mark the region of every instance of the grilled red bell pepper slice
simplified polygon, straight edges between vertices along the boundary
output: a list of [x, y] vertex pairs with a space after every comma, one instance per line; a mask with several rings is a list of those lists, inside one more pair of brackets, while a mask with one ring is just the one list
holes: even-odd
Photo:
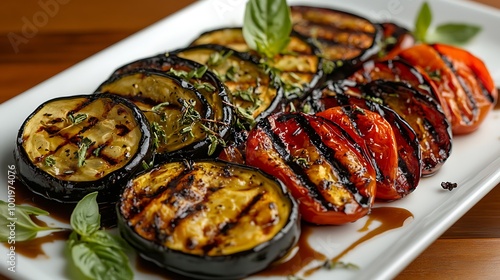
[[300, 113], [284, 113], [272, 115], [262, 120], [250, 133], [247, 141], [246, 158], [246, 163], [274, 176], [283, 181], [298, 202], [302, 219], [310, 223], [328, 225], [337, 225], [355, 221], [369, 213], [375, 197], [376, 179], [372, 162], [355, 141], [336, 124], [324, 118]]
[[443, 97], [444, 101], [443, 105], [449, 113], [449, 119], [452, 125], [452, 130], [454, 134], [464, 134], [472, 132], [476, 130], [485, 118], [496, 102], [498, 95], [491, 77], [482, 61], [467, 51], [454, 47], [440, 44], [430, 45], [421, 44], [405, 50], [399, 53], [399, 57], [420, 68], [427, 73], [428, 78], [435, 84], [439, 94]]
[[402, 198], [406, 193], [398, 190], [396, 183], [398, 172], [398, 159], [397, 144], [394, 132], [390, 124], [381, 115], [354, 105], [332, 107], [316, 114], [330, 120], [338, 124], [348, 133], [358, 135], [362, 137], [374, 161], [377, 178], [376, 198], [384, 200], [394, 200]]

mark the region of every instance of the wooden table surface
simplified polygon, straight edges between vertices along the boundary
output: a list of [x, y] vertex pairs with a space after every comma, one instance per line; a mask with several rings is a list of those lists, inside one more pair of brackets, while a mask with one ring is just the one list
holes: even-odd
[[[51, 0], [29, 1], [1, 0], [0, 5], [0, 103], [30, 88], [78, 62], [189, 4], [195, 0], [149, 0], [133, 1], [129, 0], [113, 1], [83, 0]], [[500, 188], [495, 188], [473, 208], [426, 250], [399, 275], [396, 279], [497, 279], [500, 262]], [[500, 9], [500, 0], [478, 0], [486, 4]]]

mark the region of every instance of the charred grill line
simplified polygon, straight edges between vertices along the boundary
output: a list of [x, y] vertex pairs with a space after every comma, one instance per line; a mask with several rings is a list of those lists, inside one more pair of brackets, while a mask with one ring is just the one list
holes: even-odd
[[[419, 178], [414, 172], [411, 172], [406, 160], [409, 158], [420, 159], [420, 147], [416, 140], [411, 137], [411, 135], [408, 130], [413, 128], [400, 125], [404, 120], [392, 110], [387, 107], [368, 100], [366, 100], [361, 104], [357, 104], [361, 107], [377, 113], [387, 120], [396, 133], [396, 139], [398, 144], [403, 143], [411, 146], [411, 155], [406, 155], [406, 149], [398, 148], [398, 166], [401, 172], [412, 187], [412, 191], [416, 186], [416, 182], [418, 182]], [[339, 105], [352, 105], [357, 103], [351, 101], [351, 97], [343, 92], [337, 84], [328, 84], [327, 90], [335, 93], [335, 96], [329, 96], [325, 98], [334, 100]], [[317, 102], [317, 108], [322, 102]]]
[[[335, 33], [341, 33], [343, 32], [356, 35], [363, 35], [372, 36], [376, 34], [373, 32], [369, 32], [357, 29], [343, 28], [329, 24], [321, 23], [316, 21], [312, 21], [311, 18], [305, 19], [307, 18], [302, 18], [301, 21], [294, 24], [294, 29], [298, 27], [299, 27], [303, 30], [308, 31], [310, 30], [318, 27], [324, 30], [329, 33], [333, 37], [339, 37], [332, 34]], [[308, 21], [312, 23], [303, 22]], [[333, 41], [329, 39], [325, 40], [331, 41]], [[341, 43], [346, 45], [348, 45], [345, 43]]]
[[325, 45], [327, 48], [333, 46], [340, 46], [346, 49], [359, 51], [360, 53], [366, 48], [358, 47], [353, 45], [347, 44], [340, 42], [330, 40], [323, 38], [316, 38], [314, 39]]
[[283, 142], [278, 135], [277, 135], [272, 131], [270, 122], [266, 119], [264, 119], [256, 125], [261, 129], [271, 140], [273, 147], [285, 162], [292, 170], [296, 175], [302, 183], [302, 184], [308, 191], [310, 196], [320, 203], [324, 207], [329, 210], [336, 210], [321, 194], [318, 190], [317, 186], [312, 183], [307, 175], [304, 171], [302, 167], [295, 161], [293, 159], [291, 155], [287, 150]]
[[213, 249], [216, 245], [217, 247], [218, 237], [221, 235], [226, 235], [229, 230], [231, 229], [240, 222], [241, 218], [242, 218], [250, 212], [251, 208], [257, 204], [261, 199], [264, 195], [265, 194], [261, 192], [252, 198], [252, 199], [242, 210], [236, 217], [234, 220], [224, 224], [222, 227], [219, 226], [218, 230], [213, 237], [209, 243], [203, 246], [203, 250], [206, 255], [211, 249]]
[[95, 101], [93, 100], [86, 99], [85, 102], [83, 102], [78, 106], [72, 110], [68, 112], [68, 116], [70, 114], [74, 114], [78, 112], [79, 111], [80, 111], [91, 103]]
[[[190, 172], [192, 172], [189, 170], [184, 169], [168, 183], [157, 188], [156, 192], [151, 194], [141, 193], [134, 192], [134, 196], [136, 197], [135, 202], [133, 206], [134, 210], [132, 214], [131, 212], [128, 217], [129, 219], [133, 219], [136, 215], [140, 213], [150, 205], [155, 203], [159, 196], [160, 196], [167, 190], [175, 187], [184, 176]], [[152, 170], [151, 176], [155, 176], [154, 175], [155, 170]], [[164, 204], [169, 202], [163, 201]]]
[[[364, 139], [364, 135], [360, 132], [356, 122], [358, 119], [359, 112], [352, 110], [352, 106], [341, 106], [342, 110], [344, 114], [346, 114], [349, 118], [355, 129], [355, 132], [359, 135]], [[368, 157], [372, 163], [373, 166], [376, 172], [376, 180], [379, 181], [383, 181], [385, 177], [381, 170], [380, 170], [379, 166], [370, 154], [369, 153]]]
[[176, 213], [176, 215], [173, 219], [168, 222], [170, 231], [174, 231], [177, 226], [187, 219], [206, 209], [206, 205], [203, 203], [205, 203], [210, 200], [210, 196], [222, 189], [222, 187], [218, 187], [216, 188], [207, 188], [207, 191], [204, 196], [201, 202], [192, 205], [183, 211]]
[[[329, 147], [324, 144], [319, 134], [317, 133], [304, 116], [300, 115], [296, 115], [295, 119], [299, 125], [303, 128], [305, 132], [309, 137], [312, 143], [318, 150], [323, 156], [337, 172], [342, 183], [353, 195], [354, 198], [358, 191], [356, 187], [351, 181], [350, 178], [350, 174], [347, 168], [340, 162], [335, 159], [335, 151]], [[358, 202], [364, 205], [369, 204], [369, 198], [362, 196], [361, 200]], [[330, 124], [336, 125], [336, 124], [330, 121]], [[345, 134], [346, 138], [351, 138], [346, 134]], [[340, 131], [344, 131], [341, 128]]]
[[[413, 188], [413, 190], [416, 186], [416, 182], [417, 178], [416, 175], [411, 173], [405, 159], [406, 158], [404, 154], [405, 150], [398, 148], [398, 167], [402, 173]], [[415, 143], [410, 137], [401, 127], [398, 121], [389, 119], [386, 112], [378, 106], [382, 116], [388, 120], [392, 128], [396, 131], [400, 131], [399, 135], [401, 135], [406, 143]], [[411, 149], [416, 153], [421, 150], [418, 144], [415, 149]], [[416, 158], [419, 158], [419, 156], [414, 154], [413, 156]], [[396, 139], [396, 143], [398, 143], [397, 138]]]
[[[438, 52], [439, 55], [444, 62], [447, 66], [453, 73], [459, 82], [460, 85], [466, 94], [467, 97], [469, 102], [468, 103], [471, 107], [471, 109], [473, 113], [473, 118], [474, 118], [478, 115], [479, 111], [476, 100], [473, 95], [470, 88], [467, 86], [460, 75], [458, 75], [457, 71], [452, 62], [444, 55]], [[471, 124], [473, 121], [463, 114], [461, 114], [462, 118], [467, 124]], [[462, 110], [459, 111], [462, 112]]]
[[[344, 32], [359, 35], [365, 35], [372, 36], [376, 33], [361, 30], [361, 28], [356, 29], [339, 27], [331, 24], [326, 23], [322, 23], [318, 21], [314, 21], [314, 17], [301, 17], [300, 20], [294, 23], [294, 28], [298, 26], [303, 27], [305, 31], [306, 30], [311, 30], [314, 28], [318, 27], [333, 33], [334, 32]], [[301, 11], [297, 11], [296, 13], [302, 13]]]

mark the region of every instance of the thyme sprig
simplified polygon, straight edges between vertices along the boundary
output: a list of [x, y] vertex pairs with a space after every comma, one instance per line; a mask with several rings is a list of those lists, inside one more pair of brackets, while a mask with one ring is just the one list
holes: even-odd
[[85, 163], [87, 152], [88, 148], [90, 147], [93, 142], [93, 141], [86, 137], [80, 141], [78, 152], [77, 150], [78, 167], [82, 167]]
[[74, 115], [73, 113], [69, 113], [68, 116], [68, 118], [73, 125], [76, 125], [86, 120], [88, 116], [86, 115], [88, 114], [81, 113]]

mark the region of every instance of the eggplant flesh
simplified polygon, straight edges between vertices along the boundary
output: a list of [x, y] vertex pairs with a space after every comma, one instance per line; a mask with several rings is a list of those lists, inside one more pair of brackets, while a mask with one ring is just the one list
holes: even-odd
[[285, 255], [296, 242], [300, 233], [297, 203], [293, 200], [282, 183], [256, 169], [217, 160], [173, 162], [161, 165], [130, 180], [123, 193], [118, 208], [118, 223], [121, 234], [134, 247], [139, 251], [142, 257], [183, 275], [199, 278], [214, 279], [232, 279], [249, 275], [265, 268], [272, 262]]
[[142, 161], [151, 161], [152, 155], [151, 132], [145, 117], [139, 109], [127, 100], [118, 96], [107, 95], [81, 95], [52, 99], [39, 106], [24, 122], [19, 132], [14, 153], [21, 181], [34, 192], [50, 199], [62, 202], [76, 203], [88, 193], [99, 191], [99, 202], [113, 202], [117, 200], [122, 183], [142, 167]]
[[103, 93], [110, 93], [122, 96], [132, 101], [143, 111], [151, 125], [156, 155], [155, 161], [159, 162], [185, 157], [208, 157], [210, 141], [205, 122], [212, 116], [212, 109], [206, 99], [192, 85], [177, 77], [163, 72], [139, 69], [111, 78], [100, 86], [97, 91]]
[[186, 59], [192, 60], [205, 65], [219, 77], [229, 89], [229, 98], [232, 104], [241, 112], [256, 120], [266, 116], [273, 112], [282, 101], [283, 91], [279, 84], [274, 80], [272, 75], [268, 74], [259, 64], [257, 60], [248, 53], [240, 53], [236, 51], [220, 45], [200, 45], [178, 50], [171, 53]]
[[[284, 84], [285, 90], [285, 98], [292, 99], [306, 95], [313, 89], [323, 81], [324, 74], [323, 67], [323, 58], [319, 55], [320, 51], [317, 46], [307, 41], [307, 39], [296, 32], [292, 32], [290, 36], [290, 42], [282, 53], [277, 55], [272, 59], [265, 61], [269, 66], [274, 69]], [[240, 27], [235, 27], [231, 28], [224, 28], [208, 31], [202, 34], [190, 44], [193, 46], [211, 44], [222, 45], [240, 52], [249, 52], [255, 55], [260, 56], [257, 52], [249, 48], [245, 41]]]

